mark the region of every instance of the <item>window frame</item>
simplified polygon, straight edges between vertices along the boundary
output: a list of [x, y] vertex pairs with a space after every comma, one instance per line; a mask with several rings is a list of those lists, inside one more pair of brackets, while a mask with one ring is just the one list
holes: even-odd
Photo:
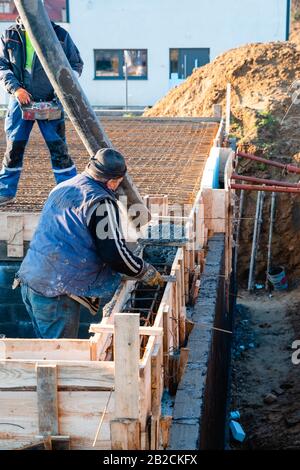
[[[182, 51], [187, 50], [191, 51], [198, 50], [204, 50], [208, 51], [208, 62], [204, 65], [207, 65], [211, 60], [211, 48], [209, 47], [171, 47], [173, 48], [169, 48], [169, 80], [171, 80], [171, 51], [176, 50], [178, 50], [178, 64], [180, 64], [182, 57]], [[179, 78], [179, 80], [185, 80], [185, 78]], [[186, 77], [187, 78], [192, 75], [191, 74]], [[197, 66], [200, 67], [202, 66]]]
[[[135, 51], [146, 51], [146, 58], [147, 62], [146, 73], [144, 76], [136, 76], [128, 75], [128, 80], [148, 80], [148, 49], [144, 48], [126, 48], [122, 49], [108, 48], [100, 48], [102, 49], [96, 48], [98, 49], [93, 49], [94, 57], [94, 80], [118, 80], [122, 81], [126, 80], [126, 79], [123, 73], [124, 59], [124, 50]], [[97, 76], [96, 73], [97, 69], [96, 68], [96, 51], [117, 51], [119, 59], [119, 76]]]
[[[66, 4], [66, 21], [50, 20], [52, 21], [56, 21], [54, 22], [62, 24], [66, 24], [70, 23], [70, 5], [69, 0], [65, 0]], [[11, 23], [15, 22], [15, 19], [0, 19], [0, 23]]]

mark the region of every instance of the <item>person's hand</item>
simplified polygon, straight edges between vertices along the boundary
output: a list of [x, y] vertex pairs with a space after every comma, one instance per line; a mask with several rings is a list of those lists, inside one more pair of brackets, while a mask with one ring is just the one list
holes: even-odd
[[18, 101], [23, 105], [30, 104], [31, 100], [31, 95], [23, 88], [19, 88], [14, 94]]
[[141, 281], [149, 286], [153, 287], [158, 286], [163, 287], [165, 283], [161, 275], [151, 264], [147, 264], [146, 269], [141, 280]]

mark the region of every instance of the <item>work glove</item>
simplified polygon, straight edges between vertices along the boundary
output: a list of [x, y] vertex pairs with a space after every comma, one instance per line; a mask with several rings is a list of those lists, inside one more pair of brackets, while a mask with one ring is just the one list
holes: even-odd
[[23, 88], [19, 88], [14, 94], [17, 99], [20, 103], [22, 105], [30, 104], [31, 100], [31, 95]]
[[151, 264], [145, 263], [145, 265], [142, 276], [140, 279], [141, 281], [149, 286], [153, 287], [158, 286], [163, 287], [165, 283], [161, 275]]

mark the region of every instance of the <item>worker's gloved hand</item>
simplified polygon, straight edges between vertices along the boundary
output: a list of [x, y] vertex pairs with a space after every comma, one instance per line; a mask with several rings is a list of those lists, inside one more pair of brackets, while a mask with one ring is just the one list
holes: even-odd
[[145, 266], [143, 271], [142, 276], [140, 279], [141, 281], [149, 286], [153, 287], [158, 285], [162, 287], [164, 286], [165, 282], [162, 277], [161, 275], [151, 264], [145, 263]]
[[31, 100], [31, 95], [23, 88], [19, 88], [14, 94], [17, 99], [21, 104], [22, 105], [30, 104]]

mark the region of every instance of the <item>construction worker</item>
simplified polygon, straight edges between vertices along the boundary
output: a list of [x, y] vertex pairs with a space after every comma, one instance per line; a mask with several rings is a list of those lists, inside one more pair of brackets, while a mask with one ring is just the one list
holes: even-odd
[[155, 268], [136, 255], [126, 246], [120, 225], [120, 217], [115, 192], [122, 181], [126, 171], [125, 160], [120, 153], [112, 149], [101, 149], [91, 158], [84, 172], [65, 182], [61, 183], [54, 188], [44, 206], [38, 226], [17, 276], [17, 284], [21, 283], [22, 297], [32, 321], [36, 335], [40, 338], [76, 338], [78, 334], [80, 304], [87, 306], [92, 312], [98, 309], [94, 298], [102, 297], [109, 301], [121, 280], [120, 273], [142, 281], [151, 286], [163, 285], [163, 279]]
[[[34, 102], [46, 102], [55, 104], [61, 117], [53, 120], [37, 120], [38, 125], [50, 152], [54, 176], [57, 184], [76, 175], [76, 168], [68, 152], [65, 136], [65, 125], [63, 108], [55, 96], [53, 88], [34, 50], [29, 37], [19, 17], [14, 25], [8, 28], [0, 38], [0, 83], [10, 96], [5, 123], [5, 129], [7, 145], [0, 176], [0, 205], [6, 204], [14, 199], [22, 169], [24, 152], [35, 120], [23, 120], [22, 107]], [[54, 29], [73, 70], [80, 76], [83, 68], [83, 63], [78, 50], [67, 31], [54, 23], [52, 23]]]

